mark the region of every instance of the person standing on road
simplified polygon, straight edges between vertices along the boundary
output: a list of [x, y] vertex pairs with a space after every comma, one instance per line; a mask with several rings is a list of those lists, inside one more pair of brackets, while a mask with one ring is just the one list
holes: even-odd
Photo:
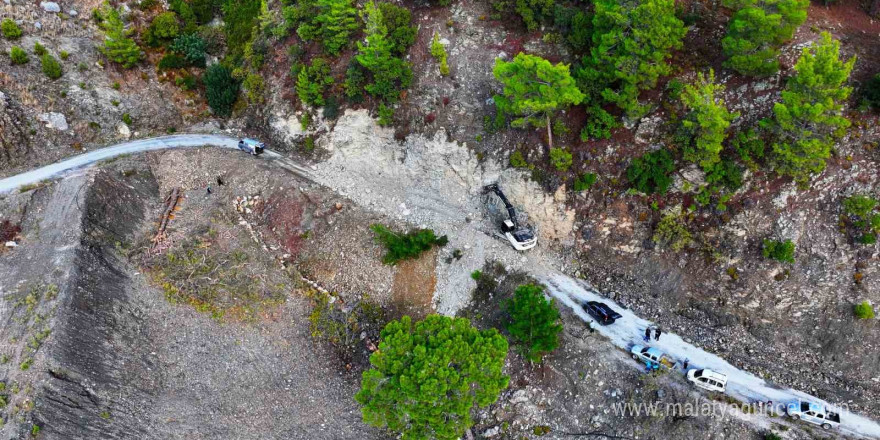
[[211, 187], [209, 186], [207, 186], [206, 192], [207, 190], [207, 195], [211, 195], [212, 193]]
[[651, 330], [650, 326], [645, 329], [644, 340], [645, 342], [649, 342], [650, 338]]
[[686, 358], [684, 361], [683, 366], [683, 368], [686, 372], [689, 365], [689, 359]]
[[660, 328], [659, 327], [655, 329], [655, 338], [654, 336], [655, 341], [659, 341], [659, 339], [661, 335], [662, 332]]

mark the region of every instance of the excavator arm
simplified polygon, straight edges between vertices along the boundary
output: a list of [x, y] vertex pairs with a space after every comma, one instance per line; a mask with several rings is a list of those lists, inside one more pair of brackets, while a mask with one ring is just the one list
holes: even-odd
[[504, 204], [508, 212], [508, 215], [516, 230], [520, 228], [517, 218], [516, 210], [501, 190], [497, 183], [491, 184], [484, 187], [484, 192], [494, 192], [501, 200]]
[[503, 237], [507, 239], [515, 249], [522, 251], [530, 249], [536, 245], [537, 239], [534, 232], [530, 226], [521, 226], [519, 222], [516, 210], [501, 190], [497, 183], [486, 185], [483, 189], [484, 194], [492, 192], [503, 202], [508, 213], [509, 219], [504, 221], [501, 226]]

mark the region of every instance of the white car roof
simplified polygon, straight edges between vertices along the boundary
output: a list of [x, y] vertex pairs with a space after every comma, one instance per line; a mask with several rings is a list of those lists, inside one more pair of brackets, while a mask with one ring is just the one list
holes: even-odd
[[709, 369], [703, 369], [700, 377], [704, 377], [712, 379], [725, 385], [728, 379], [727, 375], [713, 371]]

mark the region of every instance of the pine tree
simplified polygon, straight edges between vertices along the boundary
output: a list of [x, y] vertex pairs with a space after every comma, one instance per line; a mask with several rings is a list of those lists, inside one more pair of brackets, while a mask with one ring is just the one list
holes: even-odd
[[105, 32], [104, 44], [100, 51], [112, 61], [120, 64], [125, 68], [129, 68], [133, 67], [143, 58], [144, 54], [133, 39], [127, 37], [131, 32], [125, 29], [119, 10], [110, 6], [109, 3], [105, 2], [99, 12], [101, 19], [100, 26]]
[[723, 52], [728, 58], [723, 65], [745, 75], [762, 76], [773, 74], [779, 70], [778, 56], [780, 46], [792, 38], [797, 28], [806, 21], [809, 0], [725, 0], [725, 6], [736, 10], [730, 21], [727, 34], [722, 41]]
[[333, 83], [333, 78], [330, 74], [331, 70], [330, 66], [327, 61], [321, 58], [314, 58], [310, 66], [302, 68], [298, 74], [296, 87], [298, 96], [303, 103], [308, 105], [321, 106], [325, 105], [324, 95], [325, 89]]
[[593, 46], [589, 54], [582, 59], [582, 67], [575, 73], [581, 90], [588, 95], [590, 104], [598, 104], [604, 101], [616, 104], [630, 116], [639, 116], [645, 111], [638, 101], [639, 91], [654, 88], [659, 77], [668, 75], [671, 69], [667, 61], [673, 50], [681, 47], [683, 38], [687, 31], [682, 21], [675, 17], [675, 0], [645, 0], [637, 2], [630, 0], [596, 0], [593, 21]]
[[724, 90], [724, 86], [714, 83], [714, 72], [711, 68], [707, 77], [700, 73], [695, 84], [686, 86], [681, 96], [681, 100], [688, 111], [682, 122], [684, 128], [693, 137], [693, 141], [684, 146], [684, 159], [697, 163], [705, 170], [720, 162], [720, 153], [723, 147], [722, 143], [726, 137], [726, 131], [730, 124], [740, 114], [729, 112], [724, 102], [719, 96]]
[[225, 0], [222, 6], [223, 17], [227, 48], [227, 59], [233, 60], [236, 64], [240, 62], [248, 43], [252, 41], [254, 33], [254, 29], [257, 25], [257, 18], [260, 12], [262, 2], [259, 0]]
[[240, 86], [239, 82], [233, 78], [230, 69], [220, 64], [214, 64], [209, 66], [204, 75], [203, 79], [206, 89], [206, 98], [210, 107], [217, 116], [225, 117], [231, 114], [232, 108], [238, 97]]
[[357, 62], [371, 73], [372, 81], [363, 87], [368, 93], [387, 102], [394, 102], [399, 98], [400, 90], [407, 88], [412, 80], [412, 71], [409, 63], [394, 55], [395, 45], [388, 35], [388, 28], [385, 23], [380, 8], [373, 2], [367, 2], [361, 15], [366, 23], [366, 44], [358, 42], [358, 53], [356, 57]]
[[495, 329], [477, 330], [465, 318], [454, 318], [438, 315], [430, 315], [414, 325], [408, 316], [388, 324], [381, 332], [379, 349], [370, 356], [371, 369], [362, 374], [361, 389], [354, 398], [363, 405], [362, 416], [366, 423], [402, 434], [402, 439], [426, 439], [453, 440], [463, 437], [466, 430], [473, 426], [472, 409], [477, 406], [485, 407], [496, 401], [501, 391], [508, 387], [509, 378], [502, 371], [508, 348], [507, 341]]
[[553, 13], [555, 4], [555, 0], [513, 0], [513, 5], [516, 12], [521, 16], [529, 31], [533, 31], [537, 29], [541, 20], [547, 17], [551, 17]]
[[298, 35], [306, 41], [317, 38], [326, 52], [332, 55], [338, 55], [342, 49], [349, 43], [351, 34], [357, 31], [360, 26], [357, 20], [357, 11], [351, 0], [315, 0], [313, 16], [305, 23], [301, 24], [297, 31]]
[[494, 77], [503, 84], [503, 93], [494, 97], [499, 113], [511, 114], [517, 117], [510, 123], [514, 127], [520, 128], [530, 125], [537, 127], [547, 127], [550, 146], [552, 148], [551, 118], [555, 112], [571, 105], [577, 105], [584, 99], [584, 95], [577, 87], [570, 73], [568, 65], [560, 63], [554, 65], [541, 57], [520, 53], [510, 63], [497, 58], [493, 71]]
[[414, 44], [417, 34], [417, 29], [412, 26], [411, 12], [407, 9], [387, 2], [379, 2], [378, 5], [381, 16], [382, 23], [384, 24], [387, 34], [393, 45], [392, 51], [397, 56], [403, 56], [410, 46]]
[[562, 329], [560, 322], [560, 316], [553, 300], [545, 300], [542, 287], [531, 284], [518, 286], [513, 297], [506, 306], [510, 317], [507, 329], [512, 337], [519, 342], [524, 357], [530, 361], [537, 362], [541, 360], [544, 355], [556, 349], [559, 343], [558, 336]]
[[795, 67], [796, 74], [790, 78], [782, 95], [782, 101], [774, 105], [775, 120], [768, 127], [774, 129], [777, 136], [773, 151], [778, 173], [790, 176], [800, 183], [807, 183], [811, 174], [823, 172], [835, 141], [844, 135], [851, 122], [842, 114], [842, 104], [850, 95], [852, 88], [843, 86], [847, 81], [855, 62], [854, 57], [846, 61], [840, 59], [839, 49], [840, 43], [825, 32], [818, 43], [804, 49]]

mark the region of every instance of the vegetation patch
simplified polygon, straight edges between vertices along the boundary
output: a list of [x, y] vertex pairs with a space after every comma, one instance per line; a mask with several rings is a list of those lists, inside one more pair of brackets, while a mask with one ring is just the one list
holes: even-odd
[[17, 46], [12, 46], [9, 54], [12, 65], [19, 65], [27, 63], [30, 60], [25, 50]]
[[377, 337], [381, 328], [386, 321], [384, 311], [380, 305], [372, 301], [368, 297], [359, 301], [353, 306], [343, 306], [340, 301], [336, 301], [332, 294], [311, 289], [307, 294], [312, 303], [312, 310], [308, 317], [312, 337], [326, 341], [335, 346], [343, 357], [348, 360], [352, 357], [361, 338], [362, 331], [372, 338]]
[[301, 101], [306, 105], [322, 106], [325, 104], [324, 93], [327, 88], [333, 84], [333, 78], [330, 74], [330, 64], [324, 58], [315, 58], [308, 67], [301, 68], [298, 73], [296, 86], [297, 94]]
[[16, 40], [20, 38], [23, 34], [21, 28], [17, 25], [15, 21], [10, 18], [4, 18], [0, 24], [0, 32], [2, 32], [3, 37], [9, 40]]
[[233, 106], [237, 100], [240, 83], [232, 76], [232, 72], [226, 67], [220, 64], [213, 64], [206, 70], [203, 80], [205, 84], [207, 101], [213, 112], [219, 116], [224, 117], [231, 115]]
[[582, 192], [590, 189], [597, 181], [597, 175], [594, 173], [584, 173], [575, 178], [572, 189], [576, 192]]
[[794, 68], [797, 73], [789, 79], [782, 94], [782, 101], [774, 105], [774, 119], [764, 123], [764, 127], [772, 131], [776, 138], [772, 148], [778, 174], [791, 177], [801, 185], [807, 184], [812, 175], [820, 173], [825, 169], [827, 160], [836, 141], [842, 137], [851, 123], [842, 113], [843, 105], [853, 89], [845, 84], [853, 68], [855, 57], [845, 61], [840, 59], [840, 43], [825, 32], [817, 44], [805, 48]]
[[51, 55], [46, 53], [41, 56], [41, 67], [44, 74], [49, 78], [54, 80], [59, 78], [62, 76], [63, 72], [61, 64]]
[[[494, 76], [503, 86], [502, 94], [493, 97], [499, 115], [512, 115], [511, 127], [524, 128], [528, 126], [547, 128], [549, 145], [551, 149], [551, 159], [557, 167], [554, 158], [551, 126], [551, 120], [555, 113], [572, 105], [580, 104], [584, 97], [570, 74], [569, 66], [562, 63], [553, 64], [541, 57], [520, 53], [510, 63], [497, 58], [493, 72]], [[570, 155], [565, 171], [570, 166]]]
[[672, 250], [677, 252], [692, 244], [694, 240], [692, 235], [689, 231], [682, 215], [668, 214], [661, 219], [656, 228], [653, 237], [653, 242], [666, 246]]
[[876, 316], [873, 308], [870, 303], [866, 300], [859, 304], [855, 305], [854, 310], [855, 317], [859, 319], [866, 320], [872, 319]]
[[[670, 74], [673, 68], [666, 61], [672, 56], [672, 50], [680, 48], [687, 29], [675, 13], [675, 2], [671, 0], [648, 0], [637, 2], [620, 2], [616, 0], [596, 0], [592, 21], [592, 49], [581, 60], [581, 67], [574, 73], [579, 86], [586, 96], [584, 101], [595, 116], [590, 118], [599, 121], [613, 119], [601, 107], [604, 103], [614, 104], [632, 118], [642, 116], [649, 108], [638, 102], [639, 91], [654, 88], [659, 77]], [[593, 128], [593, 132], [602, 132]]]
[[661, 149], [654, 152], [648, 153], [641, 157], [633, 160], [626, 171], [626, 175], [633, 188], [641, 192], [648, 194], [665, 194], [672, 182], [670, 174], [674, 171], [675, 167], [672, 155], [667, 149]]
[[[368, 2], [361, 14], [364, 20], [367, 34], [365, 39], [366, 43], [357, 42], [358, 52], [355, 58], [362, 68], [369, 72], [369, 78], [365, 80], [364, 90], [371, 95], [383, 101], [379, 108], [380, 123], [389, 124], [394, 111], [385, 104], [399, 101], [401, 91], [409, 87], [412, 80], [411, 65], [400, 57], [413, 41], [402, 35], [411, 32], [411, 18], [408, 10], [405, 15], [398, 11], [391, 14], [399, 16], [392, 22], [386, 21], [385, 14], [389, 9], [381, 3]], [[393, 33], [396, 28], [398, 33]]]
[[104, 32], [104, 44], [100, 49], [103, 54], [112, 61], [121, 65], [125, 68], [131, 68], [138, 64], [144, 56], [143, 52], [134, 40], [130, 36], [132, 30], [126, 29], [122, 17], [122, 12], [117, 8], [111, 7], [109, 3], [105, 2], [100, 9], [96, 9], [95, 16], [98, 21], [99, 26]]
[[427, 229], [419, 229], [403, 234], [394, 232], [382, 225], [378, 224], [373, 224], [370, 229], [376, 234], [376, 240], [384, 246], [387, 252], [383, 259], [383, 263], [390, 265], [394, 265], [403, 260], [412, 259], [416, 258], [424, 252], [428, 250], [433, 246], [444, 246], [448, 243], [448, 239], [445, 235], [440, 237], [436, 236], [433, 230]]
[[573, 159], [572, 154], [563, 148], [550, 148], [550, 157], [551, 163], [558, 171], [565, 172], [571, 167], [573, 163]]
[[208, 235], [186, 241], [177, 250], [171, 251], [154, 262], [151, 268], [153, 279], [162, 289], [167, 300], [173, 304], [189, 304], [199, 311], [210, 314], [215, 319], [227, 318], [232, 320], [249, 322], [255, 321], [261, 312], [281, 304], [285, 298], [287, 286], [282, 283], [273, 283], [251, 270], [251, 266], [260, 266], [259, 262], [252, 261], [251, 257], [241, 250], [223, 251], [216, 249], [216, 234], [208, 232]]
[[765, 258], [769, 258], [781, 262], [794, 263], [795, 244], [790, 240], [780, 241], [764, 239], [763, 244], [762, 253]]
[[876, 211], [880, 204], [877, 200], [868, 195], [853, 195], [843, 200], [844, 214], [841, 220], [841, 227], [844, 231], [848, 231], [849, 235], [857, 242], [867, 245], [872, 245], [876, 243], [878, 234], [880, 234], [880, 212]]
[[439, 70], [441, 74], [445, 76], [449, 75], [448, 56], [444, 45], [440, 43], [439, 34], [435, 32], [431, 42], [430, 51], [431, 55], [438, 61], [439, 65]]
[[780, 46], [792, 38], [798, 27], [806, 21], [809, 0], [771, 0], [759, 2], [748, 0], [724, 0], [723, 5], [735, 11], [729, 23], [727, 34], [722, 41], [723, 52], [727, 59], [723, 65], [744, 75], [757, 76], [767, 76], [776, 73], [779, 69]]

